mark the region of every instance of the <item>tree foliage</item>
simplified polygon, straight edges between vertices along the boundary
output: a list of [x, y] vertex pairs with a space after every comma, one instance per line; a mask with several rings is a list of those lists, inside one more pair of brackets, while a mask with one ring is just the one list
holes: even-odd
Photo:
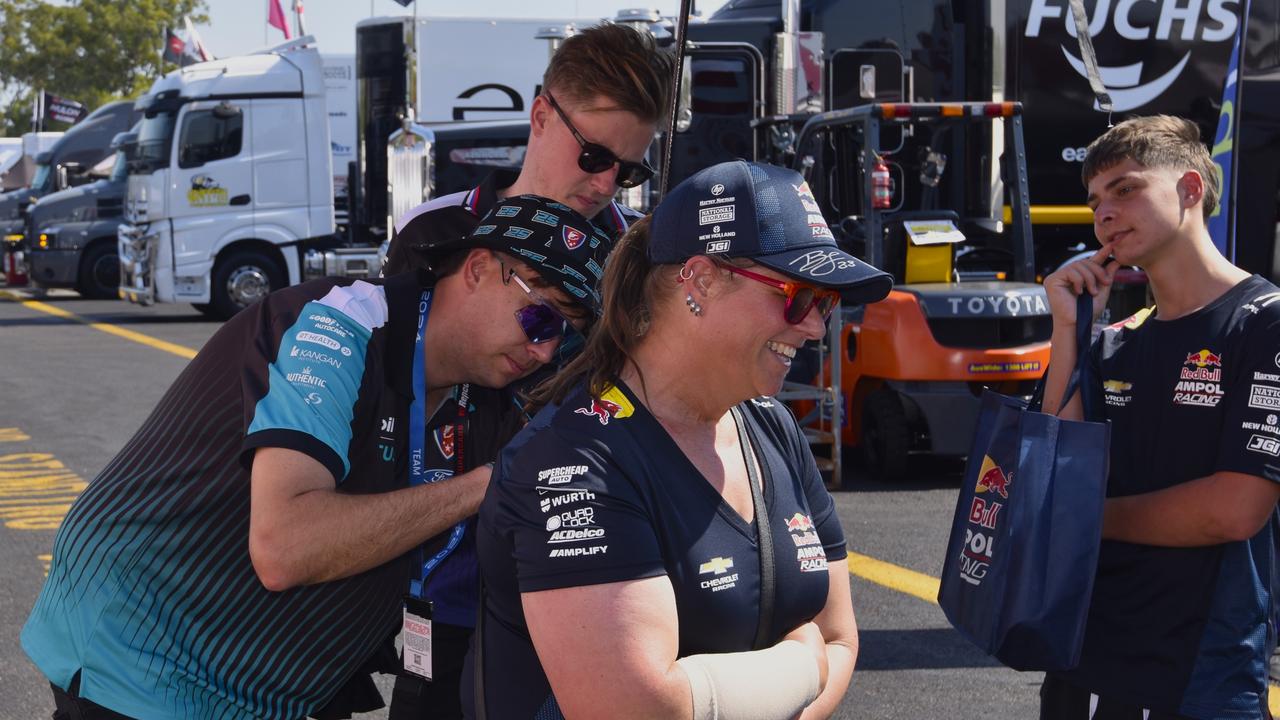
[[11, 98], [0, 114], [0, 136], [19, 134], [29, 129], [32, 100], [40, 88], [84, 104], [91, 110], [110, 100], [135, 97], [145, 91], [155, 78], [176, 67], [161, 60], [165, 27], [181, 28], [183, 15], [189, 15], [194, 22], [205, 22], [205, 0], [74, 0], [62, 5], [39, 0], [0, 0], [0, 94], [0, 98]]

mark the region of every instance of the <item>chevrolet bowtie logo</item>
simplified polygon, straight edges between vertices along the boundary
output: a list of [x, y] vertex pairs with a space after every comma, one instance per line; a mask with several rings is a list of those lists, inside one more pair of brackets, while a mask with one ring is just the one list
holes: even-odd
[[733, 559], [729, 558], [715, 557], [708, 561], [701, 564], [699, 568], [699, 574], [714, 574], [719, 575], [724, 573], [734, 566]]

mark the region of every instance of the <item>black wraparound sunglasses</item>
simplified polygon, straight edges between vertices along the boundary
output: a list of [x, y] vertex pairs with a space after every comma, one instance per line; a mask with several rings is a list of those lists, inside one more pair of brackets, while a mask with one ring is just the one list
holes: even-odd
[[632, 188], [640, 185], [653, 177], [655, 170], [643, 162], [633, 162], [620, 159], [616, 154], [604, 146], [587, 141], [575, 127], [550, 93], [544, 90], [545, 97], [569, 130], [580, 146], [581, 151], [578, 157], [578, 165], [585, 173], [596, 174], [609, 170], [616, 164], [618, 168], [614, 183], [623, 188]]

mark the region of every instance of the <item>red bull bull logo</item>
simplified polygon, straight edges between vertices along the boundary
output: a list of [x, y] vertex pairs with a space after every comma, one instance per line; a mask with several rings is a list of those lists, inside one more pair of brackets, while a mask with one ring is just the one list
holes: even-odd
[[621, 419], [629, 417], [634, 413], [634, 407], [628, 398], [619, 390], [611, 385], [600, 398], [593, 398], [589, 406], [575, 409], [575, 414], [579, 414], [596, 417], [602, 425], [608, 425], [610, 419]]
[[1008, 498], [1008, 488], [1012, 481], [1012, 473], [1007, 474], [988, 456], [984, 455], [983, 463], [980, 468], [979, 479], [975, 489], [975, 493], [993, 492], [1006, 499]]
[[814, 529], [814, 525], [810, 517], [798, 512], [784, 522], [789, 532], [806, 532]]
[[1207, 349], [1201, 349], [1200, 351], [1188, 354], [1184, 364], [1189, 365], [1193, 365], [1198, 368], [1213, 367], [1221, 367], [1222, 361], [1221, 355], [1215, 353]]

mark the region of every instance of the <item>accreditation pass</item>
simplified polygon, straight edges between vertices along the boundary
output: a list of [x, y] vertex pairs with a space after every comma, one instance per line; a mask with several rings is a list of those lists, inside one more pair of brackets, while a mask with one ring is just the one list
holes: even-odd
[[406, 604], [402, 626], [403, 666], [406, 672], [429, 680], [432, 679], [432, 626], [429, 609], [423, 612]]

